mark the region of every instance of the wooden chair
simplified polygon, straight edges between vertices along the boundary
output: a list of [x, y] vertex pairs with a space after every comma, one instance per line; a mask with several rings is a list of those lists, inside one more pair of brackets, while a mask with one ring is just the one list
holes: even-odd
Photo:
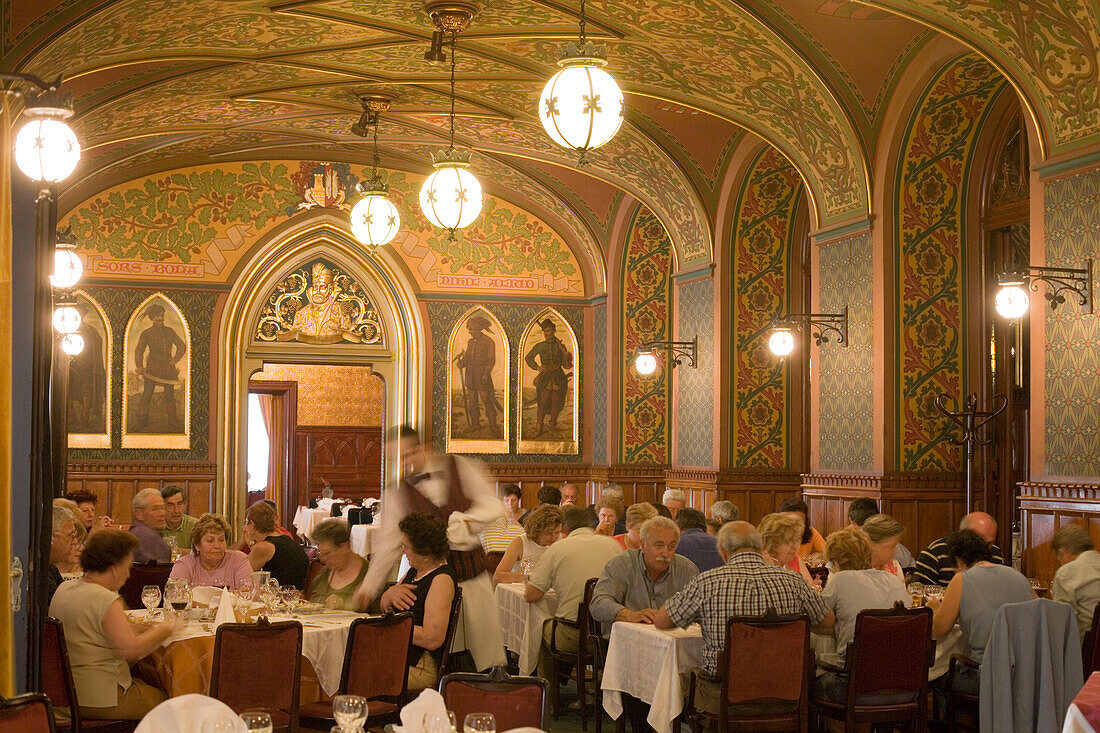
[[134, 730], [138, 721], [108, 720], [83, 720], [80, 713], [78, 700], [68, 655], [62, 623], [57, 618], [45, 618], [42, 630], [42, 679], [43, 691], [49, 698], [52, 704], [68, 711], [69, 721], [55, 721], [55, 728], [63, 733], [81, 733], [85, 731], [97, 733], [127, 733]]
[[1100, 670], [1100, 644], [1096, 644], [1097, 635], [1100, 630], [1100, 604], [1097, 604], [1093, 614], [1090, 630], [1086, 632], [1082, 645], [1083, 670], [1084, 678], [1088, 679], [1092, 672]]
[[537, 677], [509, 676], [503, 667], [497, 665], [487, 674], [457, 673], [444, 676], [440, 681], [439, 690], [444, 699], [447, 709], [455, 713], [456, 719], [460, 725], [467, 714], [474, 712], [488, 712], [494, 714], [498, 730], [509, 730], [522, 727], [550, 730], [550, 722], [547, 681]]
[[28, 693], [8, 699], [0, 699], [0, 733], [56, 733], [53, 711], [49, 698], [43, 693]]
[[[588, 714], [588, 684], [594, 685], [596, 733], [602, 731], [602, 709], [599, 690], [600, 650], [600, 625], [592, 619], [590, 613], [591, 600], [598, 578], [591, 578], [586, 581], [582, 601], [578, 606], [576, 622], [555, 615], [551, 621], [549, 652], [556, 670], [562, 663], [570, 667], [569, 675], [577, 684], [582, 724], [582, 730], [587, 731]], [[558, 649], [556, 635], [559, 625], [575, 629], [579, 633], [578, 647], [576, 651]], [[560, 716], [560, 699], [556, 673], [551, 677], [550, 692], [554, 718]]]
[[[774, 731], [796, 730], [806, 733], [809, 725], [809, 685], [815, 671], [809, 637], [810, 623], [805, 614], [780, 616], [770, 611], [762, 617], [733, 616], [727, 622], [727, 638], [718, 662], [718, 675], [714, 676], [698, 668], [692, 669], [685, 709], [681, 717], [692, 724], [695, 732], [716, 723], [719, 733], [735, 730]], [[700, 679], [716, 684], [721, 688], [718, 713], [696, 709], [695, 700]], [[680, 717], [673, 724], [673, 733], [680, 733]]]
[[[407, 701], [407, 662], [414, 624], [412, 613], [407, 612], [379, 617], [357, 618], [350, 626], [338, 693], [367, 697], [369, 715], [364, 727], [372, 728], [399, 721], [399, 710]], [[324, 730], [335, 724], [331, 702], [317, 702], [301, 706], [300, 721], [305, 727]]]
[[162, 595], [167, 580], [173, 567], [171, 563], [153, 563], [134, 564], [131, 569], [130, 576], [119, 592], [119, 593], [128, 609], [140, 609], [144, 607], [140, 597], [144, 585], [156, 585], [161, 589]]
[[311, 556], [310, 564], [308, 569], [304, 587], [301, 589], [302, 597], [308, 600], [313, 582], [323, 569], [324, 565], [321, 561]]
[[487, 552], [487, 569], [490, 574], [494, 573], [498, 567], [501, 560], [502, 560], [505, 553], [501, 552]]
[[457, 627], [461, 613], [462, 601], [462, 590], [456, 583], [454, 598], [452, 602], [452, 607], [447, 629], [443, 645], [443, 652], [439, 667], [439, 676], [441, 678], [451, 672], [452, 660], [452, 650], [454, 638], [457, 631]]
[[979, 696], [961, 692], [955, 689], [956, 679], [964, 668], [980, 671], [980, 663], [973, 659], [961, 654], [955, 654], [950, 658], [946, 682], [946, 694], [947, 698], [946, 713], [946, 722], [948, 731], [979, 730]]
[[844, 721], [846, 730], [857, 730], [860, 724], [892, 723], [910, 727], [915, 732], [924, 730], [928, 687], [928, 671], [934, 661], [935, 643], [931, 634], [932, 614], [929, 608], [906, 609], [899, 604], [892, 610], [864, 610], [857, 615], [853, 642], [847, 648], [844, 668], [820, 664], [825, 669], [848, 677], [847, 699], [845, 703], [836, 703], [811, 695], [811, 708], [817, 715]]
[[255, 624], [223, 624], [216, 630], [210, 689], [210, 696], [224, 702], [237, 713], [249, 711], [270, 713], [275, 728], [297, 733], [299, 725], [299, 710], [303, 629], [298, 621], [270, 623], [265, 617]]

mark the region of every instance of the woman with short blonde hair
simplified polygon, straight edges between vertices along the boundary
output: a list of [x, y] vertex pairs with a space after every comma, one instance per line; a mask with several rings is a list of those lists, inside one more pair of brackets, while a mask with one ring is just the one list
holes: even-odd
[[764, 557], [772, 563], [786, 568], [801, 575], [809, 586], [819, 588], [821, 583], [810, 576], [807, 567], [798, 554], [804, 530], [803, 520], [798, 514], [790, 512], [780, 512], [766, 515], [757, 526], [764, 543]]
[[870, 540], [867, 533], [858, 528], [846, 528], [830, 534], [826, 539], [825, 551], [829, 560], [836, 567], [837, 571], [854, 570], [863, 570], [871, 568], [871, 551]]
[[659, 516], [658, 510], [651, 503], [639, 502], [632, 505], [626, 509], [624, 523], [628, 532], [613, 537], [624, 550], [640, 548], [640, 528], [643, 523], [652, 518]]
[[540, 505], [530, 512], [524, 522], [525, 533], [513, 539], [493, 575], [493, 583], [523, 582], [527, 579], [520, 561], [527, 560], [527, 564], [533, 566], [549, 546], [559, 538], [562, 526], [563, 514], [561, 507], [554, 505]]

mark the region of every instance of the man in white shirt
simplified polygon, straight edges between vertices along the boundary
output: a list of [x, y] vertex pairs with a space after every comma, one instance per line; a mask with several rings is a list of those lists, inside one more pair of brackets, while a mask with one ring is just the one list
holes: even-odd
[[1057, 529], [1051, 541], [1051, 547], [1061, 565], [1055, 574], [1051, 588], [1052, 600], [1068, 603], [1074, 608], [1081, 638], [1091, 627], [1093, 614], [1100, 597], [1100, 553], [1095, 551], [1093, 542], [1087, 530], [1079, 524], [1070, 524]]

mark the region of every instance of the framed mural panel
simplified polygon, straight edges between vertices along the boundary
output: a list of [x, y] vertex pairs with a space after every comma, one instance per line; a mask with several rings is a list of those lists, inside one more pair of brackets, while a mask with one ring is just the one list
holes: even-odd
[[577, 369], [574, 368], [578, 352], [576, 336], [564, 318], [555, 310], [551, 308], [543, 311], [527, 326], [520, 341], [519, 385], [517, 398], [518, 424], [518, 452], [532, 454], [572, 454], [578, 452]]
[[158, 292], [143, 301], [131, 315], [124, 337], [122, 439], [122, 448], [187, 449], [190, 445], [191, 361], [191, 343], [190, 330], [183, 314], [169, 298]]
[[446, 451], [456, 453], [476, 453], [503, 454], [509, 452], [510, 357], [508, 341], [501, 323], [486, 309], [476, 306], [458, 319], [448, 341], [447, 354], [447, 430]]
[[81, 315], [81, 326], [77, 333], [83, 338], [84, 347], [81, 353], [68, 358], [67, 420], [68, 444], [69, 448], [111, 448], [111, 409], [112, 333], [109, 320], [99, 303], [84, 291], [76, 291], [76, 307]]

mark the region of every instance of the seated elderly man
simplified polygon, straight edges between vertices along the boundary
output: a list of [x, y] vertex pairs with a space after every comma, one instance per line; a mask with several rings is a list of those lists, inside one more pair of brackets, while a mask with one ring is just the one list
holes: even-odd
[[192, 516], [187, 513], [187, 498], [182, 488], [175, 485], [169, 485], [162, 488], [160, 494], [165, 501], [166, 525], [161, 532], [162, 537], [170, 543], [170, 537], [175, 539], [176, 547], [182, 549], [191, 549], [191, 534], [198, 521], [197, 517]]
[[[700, 623], [704, 643], [703, 666], [707, 673], [717, 676], [719, 656], [726, 643], [726, 620], [732, 616], [762, 616], [770, 609], [779, 614], [806, 614], [815, 631], [825, 631], [833, 627], [835, 620], [818, 593], [807, 585], [799, 575], [768, 563], [763, 556], [763, 540], [752, 524], [739, 521], [725, 524], [718, 534], [718, 548], [725, 562], [720, 568], [699, 575], [662, 607], [654, 617], [654, 623], [658, 628], [687, 627], [694, 623]], [[717, 683], [701, 680], [695, 698], [695, 708], [716, 713], [718, 709], [719, 687]]]
[[709, 515], [707, 518], [707, 533], [712, 536], [716, 536], [722, 525], [739, 519], [739, 508], [731, 502], [726, 500], [720, 500], [715, 502], [711, 506]]
[[1074, 608], [1078, 621], [1081, 639], [1091, 627], [1093, 614], [1100, 597], [1100, 554], [1095, 551], [1093, 542], [1087, 530], [1079, 524], [1070, 524], [1057, 529], [1051, 541], [1051, 548], [1061, 565], [1056, 572], [1051, 587], [1052, 600], [1068, 603]]
[[669, 510], [672, 519], [676, 519], [678, 512], [687, 505], [687, 497], [684, 491], [672, 488], [664, 490], [661, 503]]
[[166, 504], [159, 490], [152, 488], [147, 488], [137, 493], [132, 501], [132, 509], [133, 521], [128, 530], [139, 542], [133, 553], [133, 562], [138, 563], [171, 563], [171, 549], [160, 533], [166, 528]]
[[[607, 563], [622, 552], [619, 544], [609, 537], [595, 534], [590, 515], [586, 509], [570, 506], [564, 510], [563, 528], [567, 536], [550, 546], [542, 556], [526, 584], [525, 599], [530, 603], [538, 603], [551, 588], [555, 590], [558, 598], [557, 616], [575, 622], [579, 605], [583, 599], [585, 585], [588, 579], [600, 577]], [[553, 663], [549, 653], [551, 623], [548, 619], [543, 626], [543, 642], [538, 661], [538, 673], [544, 679], [553, 680]], [[578, 630], [559, 624], [555, 638], [557, 648], [564, 651], [575, 651], [580, 643]]]
[[[955, 574], [954, 564], [948, 560], [947, 538], [944, 537], [933, 542], [918, 555], [916, 562], [916, 570], [911, 580], [926, 585], [938, 585], [944, 587], [948, 585]], [[984, 512], [973, 512], [963, 517], [958, 530], [972, 530], [990, 545], [992, 550], [992, 563], [1004, 565], [1001, 551], [994, 543], [997, 532], [997, 524], [992, 516]]]
[[676, 549], [677, 554], [686, 557], [697, 567], [700, 572], [706, 572], [722, 565], [723, 561], [717, 550], [717, 539], [706, 532], [706, 516], [700, 511], [693, 508], [685, 508], [680, 510], [676, 518], [676, 523], [682, 532], [680, 542]]

